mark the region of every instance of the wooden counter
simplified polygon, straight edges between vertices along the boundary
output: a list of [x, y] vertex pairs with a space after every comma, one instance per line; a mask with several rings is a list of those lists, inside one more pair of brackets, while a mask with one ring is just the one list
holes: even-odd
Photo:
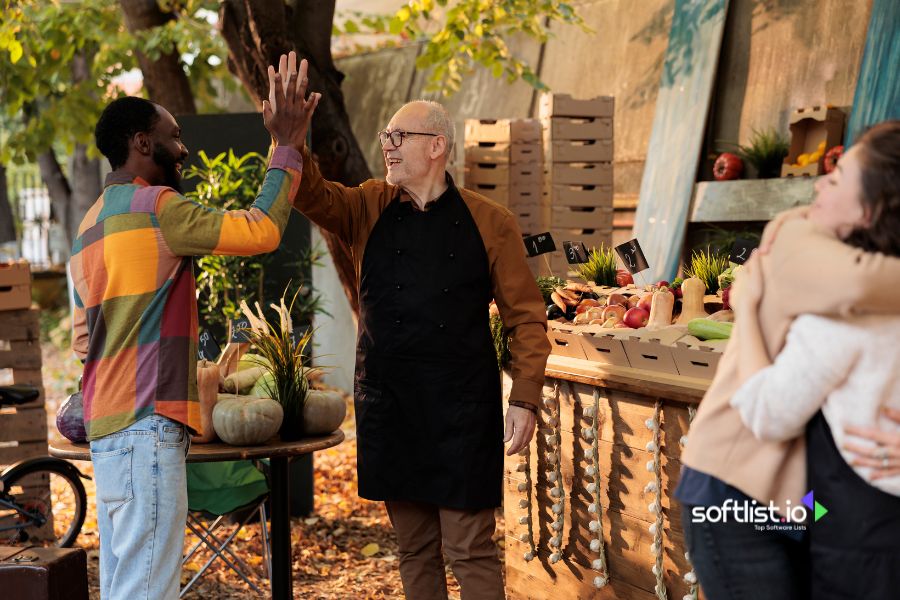
[[[509, 598], [538, 600], [616, 598], [650, 600], [658, 596], [654, 590], [658, 580], [652, 570], [659, 554], [662, 581], [668, 598], [678, 600], [693, 591], [683, 576], [692, 570], [685, 556], [679, 505], [671, 497], [679, 479], [681, 448], [693, 413], [710, 381], [552, 356], [547, 366], [543, 399], [558, 399], [558, 408], [543, 406], [539, 426], [529, 451], [530, 485], [525, 472], [516, 469], [526, 458], [518, 455], [506, 458], [504, 486], [507, 584]], [[548, 461], [548, 436], [554, 437], [556, 431], [548, 425], [550, 415], [559, 415], [560, 462], [564, 496], [561, 560], [550, 563], [554, 502], [548, 477], [554, 466]], [[600, 508], [608, 584], [598, 590], [593, 579], [600, 574], [591, 565], [601, 554], [590, 549], [590, 541], [598, 536], [588, 527], [595, 517], [588, 509], [597, 499], [587, 488], [594, 481], [585, 471], [596, 459], [599, 469]], [[657, 497], [646, 485], [659, 482], [662, 535], [657, 539], [649, 530], [658, 517], [648, 509]], [[530, 520], [538, 556], [529, 562], [523, 558], [530, 548], [528, 540], [528, 509], [520, 507], [521, 500], [531, 497]], [[598, 409], [596, 456], [591, 453], [593, 441], [584, 437], [584, 428], [592, 429], [593, 419], [585, 414], [595, 405]], [[655, 552], [652, 543], [659, 538], [661, 552]], [[653, 440], [659, 452], [647, 444]], [[647, 428], [656, 422], [659, 430]], [[518, 490], [522, 483], [529, 491]]]

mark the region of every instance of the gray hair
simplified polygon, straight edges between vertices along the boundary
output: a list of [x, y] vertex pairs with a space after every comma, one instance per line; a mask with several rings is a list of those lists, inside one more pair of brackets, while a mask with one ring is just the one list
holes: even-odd
[[454, 150], [455, 144], [455, 123], [446, 108], [441, 104], [435, 101], [429, 100], [415, 100], [404, 105], [420, 104], [425, 106], [428, 110], [423, 124], [427, 131], [437, 133], [444, 136], [447, 141], [447, 145], [446, 156], [449, 160]]

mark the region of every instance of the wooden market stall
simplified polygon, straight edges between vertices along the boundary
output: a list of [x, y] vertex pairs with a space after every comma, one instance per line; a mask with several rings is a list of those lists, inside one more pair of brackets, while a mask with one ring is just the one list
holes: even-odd
[[606, 598], [639, 599], [697, 597], [696, 578], [687, 559], [679, 505], [672, 497], [679, 478], [681, 452], [693, 414], [710, 380], [590, 361], [553, 354], [548, 362], [539, 427], [527, 453], [506, 458], [505, 471], [506, 568], [508, 596], [513, 599]]

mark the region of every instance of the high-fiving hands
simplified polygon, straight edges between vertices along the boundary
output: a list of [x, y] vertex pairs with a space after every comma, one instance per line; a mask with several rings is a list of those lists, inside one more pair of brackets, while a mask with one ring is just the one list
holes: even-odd
[[278, 145], [289, 145], [299, 150], [303, 148], [312, 117], [321, 95], [313, 92], [306, 98], [308, 82], [307, 72], [308, 64], [305, 59], [301, 60], [298, 71], [296, 60], [296, 53], [292, 51], [287, 55], [280, 56], [278, 72], [272, 65], [268, 67], [269, 89], [268, 99], [263, 101], [263, 112], [264, 124]]

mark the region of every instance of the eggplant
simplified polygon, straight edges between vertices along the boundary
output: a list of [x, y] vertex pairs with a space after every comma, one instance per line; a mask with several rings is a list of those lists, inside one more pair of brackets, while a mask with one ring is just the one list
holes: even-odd
[[552, 303], [547, 306], [547, 316], [548, 320], [554, 320], [565, 316], [561, 309], [554, 303]]

